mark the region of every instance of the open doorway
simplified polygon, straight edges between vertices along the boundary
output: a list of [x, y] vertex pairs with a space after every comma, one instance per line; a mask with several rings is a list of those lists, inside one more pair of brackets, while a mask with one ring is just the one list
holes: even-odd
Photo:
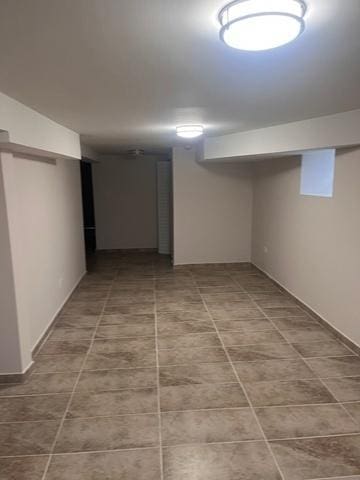
[[93, 188], [92, 167], [92, 163], [83, 158], [80, 163], [81, 175], [82, 197], [83, 212], [84, 232], [85, 247], [87, 256], [95, 252], [96, 248], [96, 227], [95, 220], [94, 199]]
[[[163, 255], [171, 255], [172, 251], [172, 175], [171, 162], [166, 155], [124, 155], [103, 155], [100, 162], [90, 163], [84, 159], [81, 163], [81, 168], [86, 248], [88, 254], [94, 251], [115, 250], [128, 252], [133, 251], [157, 252]], [[96, 224], [95, 221], [94, 204], [96, 208]]]

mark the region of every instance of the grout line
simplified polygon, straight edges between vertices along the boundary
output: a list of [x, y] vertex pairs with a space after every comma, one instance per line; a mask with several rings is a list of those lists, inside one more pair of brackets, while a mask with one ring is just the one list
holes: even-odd
[[[333, 336], [335, 341], [337, 341], [355, 354], [355, 355], [360, 356], [360, 354], [358, 351], [359, 346], [355, 344], [352, 340], [341, 333], [338, 329], [334, 327], [320, 315], [315, 312], [312, 308], [307, 305], [292, 293], [279, 283], [266, 272], [262, 270], [258, 267], [254, 265], [261, 274], [279, 288], [279, 291], [285, 296], [295, 301], [298, 307], [305, 312], [305, 314], [320, 324], [322, 328]], [[356, 347], [356, 352], [346, 343], [345, 339], [349, 341], [352, 345]]]
[[[142, 387], [135, 387], [123, 388], [100, 390], [83, 390], [85, 391], [78, 390], [74, 395], [82, 394], [80, 395], [89, 394], [87, 395], [106, 393], [113, 393], [118, 392], [148, 389], [152, 389], [156, 388], [156, 384]], [[360, 400], [338, 401], [330, 403], [327, 402], [321, 403], [293, 404], [271, 405], [264, 405], [253, 407], [256, 408], [272, 408], [300, 406], [333, 405], [337, 403], [349, 404], [356, 403], [360, 403]], [[69, 396], [70, 392], [64, 394], [60, 393], [52, 394], [21, 395], [13, 396], [15, 395], [0, 397], [0, 399], [17, 398], [47, 396], [64, 395]], [[235, 381], [233, 382], [214, 383], [206, 382], [202, 383], [202, 385], [235, 385], [239, 383]], [[173, 388], [177, 386], [184, 386], [188, 384], [165, 385], [163, 388]], [[300, 381], [317, 380], [319, 378], [307, 378], [299, 379]], [[283, 384], [298, 380], [289, 380], [287, 381], [282, 381]], [[263, 381], [259, 382], [253, 382], [254, 383], [261, 383], [272, 382], [274, 381]], [[359, 378], [357, 377], [340, 377], [343, 378]], [[251, 382], [244, 382], [244, 384], [250, 384]], [[9, 424], [13, 422], [5, 422]], [[184, 365], [188, 367], [190, 365]], [[280, 383], [278, 382], [275, 380], [274, 382]], [[228, 362], [223, 364], [228, 364]]]
[[327, 438], [345, 437], [358, 436], [360, 435], [360, 430], [356, 431], [347, 433], [334, 434], [322, 435], [305, 436], [293, 437], [273, 438], [269, 438], [269, 442], [293, 441], [310, 439]]
[[[278, 405], [274, 405], [256, 406], [252, 407], [256, 410], [260, 410], [282, 408], [287, 408], [312, 407], [316, 406], [320, 407], [327, 406], [337, 406], [337, 403], [319, 403], [315, 404], [298, 404]], [[194, 408], [190, 409], [178, 410], [166, 410], [162, 411], [162, 414], [167, 413], [181, 413], [191, 411], [208, 411], [215, 410], [213, 411], [220, 410], [236, 410], [249, 409], [249, 405], [244, 405], [246, 406], [230, 407]], [[352, 401], [350, 402], [344, 402], [344, 404], [360, 403], [360, 402]], [[238, 383], [233, 383], [232, 385], [238, 385]]]
[[[302, 440], [324, 438], [329, 438], [346, 437], [359, 436], [359, 432], [355, 431], [349, 433], [339, 434], [335, 434], [312, 436], [286, 437], [280, 438], [268, 438], [265, 443], [270, 442], [293, 441]], [[245, 443], [260, 442], [264, 442], [264, 439], [249, 439], [232, 441], [214, 442], [194, 442], [174, 444], [164, 445], [165, 448], [168, 448], [182, 446], [202, 445], [225, 444], [234, 444]]]
[[238, 382], [243, 391], [253, 415], [256, 422], [262, 435], [269, 452], [273, 459], [274, 463], [276, 466], [282, 479], [285, 480], [285, 477], [283, 473], [280, 468], [280, 466], [274, 453], [271, 448], [261, 424], [254, 408], [252, 404], [249, 396], [243, 385], [237, 372], [230, 356], [224, 344], [216, 324], [209, 309], [207, 308], [206, 301], [203, 300], [204, 305], [212, 319], [213, 323], [221, 343], [228, 359], [229, 363]]
[[[279, 405], [263, 405], [255, 406], [256, 409], [273, 408], [306, 407], [315, 406], [336, 405], [339, 403], [346, 405], [356, 403], [360, 403], [360, 400], [356, 400], [338, 401], [330, 403], [329, 402], [319, 403], [290, 403]], [[129, 390], [152, 390], [156, 388], [156, 384], [151, 386], [127, 388], [120, 388], [112, 390], [99, 390], [83, 391], [79, 390], [75, 395], [83, 394], [94, 395], [104, 393], [110, 393], [123, 392]], [[18, 395], [16, 396], [12, 395], [0, 397], [0, 399], [14, 398], [43, 397], [59, 395], [64, 395], [69, 396], [70, 393], [65, 394], [59, 393], [52, 394], [42, 393], [44, 394], [28, 395]], [[166, 410], [170, 412], [175, 411], [183, 412], [190, 410], [230, 410], [237, 408], [247, 408], [242, 406], [240, 407], [229, 407], [207, 408], [200, 408], [181, 410]], [[204, 383], [200, 385], [236, 385], [239, 383], [238, 382], [214, 383]], [[30, 420], [26, 420], [23, 422], [0, 422], [1, 423], [24, 423], [36, 421], [55, 421], [60, 419]], [[173, 388], [179, 386], [184, 386], [184, 384], [180, 385], [165, 385], [161, 388]], [[141, 413], [137, 414], [125, 413], [127, 414], [113, 415], [109, 416], [137, 415], [142, 415]], [[310, 380], [319, 380], [316, 378], [304, 378], [299, 381]], [[283, 383], [291, 382], [293, 380], [285, 380]], [[146, 415], [155, 412], [149, 412], [143, 414]], [[345, 378], [355, 378], [353, 377], [342, 377]], [[107, 416], [105, 415], [94, 415], [97, 416]], [[264, 383], [262, 382], [253, 382], [256, 383]], [[246, 384], [252, 382], [244, 382]], [[83, 417], [75, 417], [78, 418], [85, 418]], [[263, 382], [266, 383], [267, 379]], [[228, 362], [223, 364], [228, 364]]]
[[[107, 371], [118, 370], [147, 369], [156, 368], [156, 364], [148, 367], [148, 363], [143, 366], [130, 367], [100, 368], [85, 369], [83, 373], [90, 372]], [[298, 360], [299, 356], [294, 356], [290, 357], [285, 357], [261, 360], [262, 359], [252, 360], [237, 360], [233, 363], [257, 363], [270, 362], [276, 360]], [[35, 372], [31, 374], [31, 377], [56, 374], [71, 374], [78, 373], [80, 370], [75, 370], [71, 371], [67, 370], [61, 371]], [[344, 357], [353, 357], [358, 355], [349, 354], [344, 355], [328, 356], [322, 356], [300, 357], [302, 360], [305, 359], [311, 360], [316, 359], [336, 359]], [[68, 394], [69, 390], [63, 392], [36, 393], [30, 394], [0, 395], [0, 399], [3, 396], [43, 395]], [[319, 377], [325, 379], [342, 378], [351, 378], [360, 376], [360, 375], [342, 375], [338, 376], [321, 376]], [[158, 349], [161, 351], [173, 350], [178, 348], [181, 349], [191, 349], [196, 348], [200, 349], [207, 348], [221, 348], [220, 346], [218, 347], [176, 347], [168, 349]], [[0, 393], [2, 389], [1, 387], [10, 386], [14, 387], [24, 385], [23, 383], [4, 383], [0, 385]], [[208, 363], [227, 363], [225, 362], [205, 362]], [[252, 345], [240, 345], [240, 347], [246, 347]], [[229, 346], [225, 348], [233, 348]], [[255, 344], [256, 346], [261, 344]], [[152, 350], [148, 350], [150, 353]]]
[[[83, 370], [87, 359], [96, 340], [102, 340], [124, 338], [122, 339], [135, 338], [154, 338], [150, 336], [141, 336], [113, 337], [97, 338], [96, 333], [103, 317], [114, 285], [119, 289], [126, 288], [126, 284], [116, 283], [116, 279], [119, 278], [119, 268], [115, 269], [117, 274], [110, 282], [104, 303], [101, 315], [96, 315], [98, 319], [95, 327], [83, 327], [86, 328], [94, 328], [94, 334], [91, 339], [89, 348], [86, 353], [79, 371], [74, 373], [78, 373], [76, 380], [71, 392], [61, 392], [44, 394], [14, 395], [0, 397], [0, 398], [20, 398], [30, 396], [38, 396], [43, 395], [47, 396], [56, 395], [70, 395], [70, 397], [49, 454], [35, 455], [19, 455], [13, 457], [40, 456], [49, 456], [45, 471], [41, 479], [44, 480], [47, 475], [52, 456], [65, 455], [73, 455], [86, 454], [100, 452], [121, 452], [135, 450], [145, 450], [159, 448], [160, 454], [161, 479], [163, 479], [162, 449], [176, 446], [177, 445], [168, 446], [162, 445], [161, 415], [160, 392], [160, 378], [159, 351], [164, 351], [159, 348], [158, 344], [160, 336], [157, 329], [157, 304], [156, 293], [157, 295], [156, 285], [159, 277], [166, 283], [167, 279], [161, 277], [156, 274], [156, 266], [154, 259], [149, 265], [151, 264], [152, 275], [151, 273], [152, 280], [154, 300], [155, 342], [156, 363], [157, 385], [157, 400], [158, 407], [156, 412], [113, 415], [108, 415], [93, 417], [83, 417], [71, 418], [71, 420], [83, 420], [87, 418], [128, 416], [131, 415], [152, 415], [157, 414], [159, 419], [159, 447], [155, 446], [151, 447], [145, 447], [111, 450], [104, 450], [85, 452], [54, 453], [55, 446], [60, 435], [62, 427], [65, 421], [74, 395], [82, 373], [94, 371], [115, 371], [120, 370], [143, 369], [149, 367], [137, 367], [109, 369]], [[214, 326], [216, 332], [210, 332], [190, 334], [188, 335], [197, 335], [216, 334], [219, 339], [228, 360], [225, 364], [230, 364], [238, 382], [230, 382], [216, 385], [240, 385], [248, 402], [249, 406], [240, 407], [208, 409], [200, 409], [194, 411], [225, 410], [232, 410], [250, 408], [255, 417], [261, 432], [264, 438], [260, 440], [248, 440], [229, 442], [210, 442], [215, 444], [230, 443], [259, 442], [265, 442], [282, 477], [284, 476], [281, 471], [276, 458], [270, 446], [269, 442], [258, 418], [255, 410], [269, 408], [292, 407], [299, 406], [304, 407], [314, 405], [324, 406], [325, 405], [341, 405], [348, 415], [350, 415], [342, 404], [353, 403], [357, 400], [346, 402], [339, 402], [333, 394], [333, 398], [339, 403], [288, 405], [254, 407], [250, 401], [249, 397], [246, 390], [235, 369], [235, 364], [240, 362], [233, 362], [228, 352], [228, 348], [235, 346], [225, 346], [220, 334], [229, 333], [233, 331], [219, 331], [211, 312], [204, 299], [209, 293], [201, 291], [204, 287], [199, 287], [196, 282], [190, 287], [197, 290], [206, 310], [207, 311]], [[235, 293], [240, 293], [249, 297], [254, 304], [254, 307], [260, 311], [264, 316], [273, 326], [283, 338], [282, 332], [274, 325], [273, 320], [287, 317], [277, 317], [269, 318], [259, 305], [257, 305], [256, 300], [250, 297], [256, 294], [242, 291]], [[127, 388], [111, 390], [87, 391], [85, 390], [76, 392], [80, 394], [93, 394], [105, 392], [133, 390], [137, 390], [145, 388], [154, 388], [154, 386], [146, 385], [142, 387]], [[308, 437], [302, 437], [288, 438], [295, 440], [302, 438], [315, 438], [340, 437], [344, 436], [357, 435], [354, 431], [353, 433], [333, 435]], [[297, 359], [298, 357], [306, 363], [306, 359], [298, 352], [293, 348], [291, 343], [285, 337], [285, 343], [288, 343], [298, 356], [289, 358], [293, 360]], [[131, 282], [131, 286], [135, 289], [141, 279], [141, 277]], [[37, 373], [34, 375], [41, 375], [55, 373], [70, 373], [68, 372], [45, 372], [43, 373]], [[322, 380], [314, 371], [315, 378], [310, 377], [308, 380]], [[177, 348], [188, 348], [189, 350], [194, 347], [174, 347], [169, 349], [164, 349], [165, 351], [169, 350], [173, 350]], [[260, 331], [240, 332], [238, 333], [248, 334], [261, 332]], [[161, 367], [168, 368], [176, 367], [178, 365], [165, 365]], [[224, 362], [206, 362], [206, 364], [212, 364], [217, 365]], [[304, 310], [306, 316], [316, 321], [309, 313]], [[60, 419], [51, 419], [47, 420], [38, 420], [39, 422], [44, 421], [57, 421]], [[271, 441], [276, 441], [287, 440], [286, 437], [281, 439], [271, 439]], [[190, 269], [189, 278], [196, 276]], [[233, 271], [229, 271], [226, 275], [232, 278]], [[344, 376], [336, 377], [325, 377], [330, 379], [343, 378]], [[175, 314], [179, 311], [161, 312], [162, 313], [168, 313]], [[23, 422], [0, 422], [3, 423], [28, 423], [25, 421]], [[127, 267], [130, 271], [133, 265], [130, 262]], [[181, 334], [179, 335], [170, 335], [168, 336], [175, 337], [189, 334]], [[220, 348], [218, 347], [196, 347], [194, 348]], [[344, 378], [350, 378], [356, 377], [356, 375], [352, 375]], [[308, 358], [328, 358], [330, 357], [310, 357]], [[246, 363], [260, 362], [256, 360], [251, 362], [241, 362]], [[169, 414], [177, 411], [162, 412]], [[290, 382], [293, 380], [289, 379], [282, 382]], [[279, 290], [279, 294], [283, 295], [283, 291]], [[185, 412], [190, 410], [181, 410], [178, 412]], [[220, 294], [229, 293], [227, 292], [217, 292]], [[335, 338], [333, 339], [340, 343], [339, 339]], [[241, 347], [245, 347], [249, 345], [238, 345]], [[243, 321], [252, 320], [256, 319], [244, 319]], [[349, 354], [340, 356], [354, 356]], [[234, 287], [226, 285], [225, 287], [233, 288]], [[299, 315], [292, 318], [301, 318]], [[183, 445], [192, 445], [190, 442]], [[352, 352], [346, 345], [344, 346], [351, 352]], [[179, 364], [182, 365], [194, 365], [193, 364]], [[173, 388], [174, 384], [167, 387]], [[119, 259], [119, 265], [121, 265], [121, 259]], [[296, 342], [299, 343], [310, 343], [308, 342]], [[3, 458], [14, 458], [12, 457], [0, 457]], [[347, 476], [350, 479], [354, 476]], [[123, 306], [119, 304], [119, 309]], [[180, 322], [170, 322], [176, 324]], [[252, 345], [261, 345], [259, 344], [249, 344]], [[341, 355], [332, 357], [337, 358]], [[237, 282], [232, 279], [236, 285]], [[28, 422], [37, 422], [29, 420]], [[53, 340], [56, 341], [61, 341], [65, 340]], [[265, 291], [259, 293], [267, 293]], [[69, 340], [70, 342], [77, 340]], [[280, 307], [272, 307], [275, 308], [282, 308]], [[279, 381], [277, 380], [269, 380], [272, 381]], [[208, 443], [203, 444], [208, 446]], [[124, 273], [126, 274], [126, 267]], [[194, 314], [199, 313], [195, 311]], [[302, 307], [295, 305], [299, 308]], [[214, 314], [217, 315], [215, 310]], [[319, 342], [318, 340], [313, 342]], [[312, 371], [313, 369], [309, 367]]]
[[[266, 312], [261, 306], [257, 304], [259, 309], [270, 322], [278, 332], [286, 341], [289, 346], [295, 350], [299, 357], [314, 374], [316, 379], [319, 381], [326, 390], [334, 399], [338, 403], [334, 403], [340, 405], [343, 410], [348, 416], [352, 420], [357, 424], [358, 423], [354, 417], [347, 410], [338, 399], [327, 387], [323, 380], [324, 377], [321, 377], [311, 366], [309, 362], [309, 358], [303, 357], [293, 346], [290, 342], [277, 326], [274, 322], [272, 318], [279, 318], [277, 317], [269, 317]], [[306, 312], [301, 306], [298, 307], [311, 318], [317, 321], [313, 317]], [[319, 322], [319, 326], [326, 332], [326, 330]], [[330, 378], [345, 378], [342, 376], [336, 377], [327, 377]], [[338, 357], [333, 357], [319, 357], [322, 358], [336, 358]], [[349, 349], [350, 353], [353, 351]], [[312, 343], [310, 342], [304, 342], [307, 343]], [[345, 356], [350, 356], [349, 354]]]
[[105, 309], [106, 303], [111, 291], [111, 286], [110, 286], [100, 314], [98, 316], [98, 320], [94, 330], [92, 339], [91, 339], [89, 347], [85, 355], [76, 379], [63, 415], [58, 429], [50, 449], [48, 462], [47, 463], [41, 480], [45, 480], [49, 468], [56, 444], [61, 432], [63, 426], [74, 395], [77, 387], [84, 367], [95, 339], [97, 329], [100, 323], [102, 315]]
[[[215, 330], [211, 330], [213, 331], [203, 332], [185, 333], [166, 335], [158, 335], [158, 336], [160, 340], [170, 338], [185, 336], [192, 335], [210, 335], [217, 336], [216, 332]], [[184, 322], [170, 322], [174, 324], [174, 326], [178, 325], [180, 323], [189, 323], [186, 321]], [[211, 324], [211, 321], [205, 321], [205, 323], [207, 323]]]
[[[152, 416], [157, 415], [157, 410], [146, 412], [132, 413], [114, 414], [94, 415], [79, 417], [67, 417], [65, 421], [79, 421], [92, 419], [97, 418], [108, 418], [136, 416]], [[0, 425], [5, 424], [13, 424], [34, 423], [57, 422], [59, 422], [62, 417], [58, 417], [58, 418], [38, 420], [34, 420], [12, 421], [0, 421]], [[244, 408], [243, 406], [239, 408]]]
[[[72, 452], [53, 453], [52, 456], [67, 456], [82, 455], [100, 453], [118, 453], [132, 451], [157, 450], [159, 446], [152, 446], [148, 447], [141, 447], [106, 450], [95, 450]], [[238, 444], [251, 443], [268, 443], [268, 441], [262, 439], [251, 439], [234, 441], [212, 442], [196, 442], [164, 445], [164, 448], [175, 448], [181, 446], [208, 445]], [[294, 441], [321, 438], [328, 438], [357, 437], [360, 435], [356, 432], [353, 433], [311, 437], [313, 436], [305, 437], [295, 437], [275, 439], [268, 440], [269, 442]], [[46, 457], [50, 454], [31, 454], [28, 455], [0, 456], [0, 459], [15, 458], [42, 457]], [[348, 476], [344, 478], [349, 478], [358, 477], [355, 475]], [[321, 477], [319, 480], [326, 479], [332, 477]]]
[[[168, 415], [181, 413], [198, 412], [227, 411], [252, 410], [248, 405], [245, 406], [229, 407], [194, 408], [181, 410], [167, 410], [161, 411], [161, 415]], [[147, 412], [128, 413], [118, 414], [95, 415], [80, 417], [68, 417], [66, 421], [79, 421], [88, 420], [96, 418], [118, 418], [134, 416], [153, 416], [158, 415], [158, 410], [153, 410], [155, 411]], [[322, 407], [324, 406], [329, 407], [344, 407], [337, 403], [322, 403], [318, 404], [278, 405], [253, 407], [255, 411], [282, 408], [298, 408], [315, 407], [313, 406]], [[277, 440], [285, 439], [308, 438], [312, 438], [334, 436], [342, 436], [347, 435], [360, 434], [360, 426], [358, 430], [351, 432], [329, 434], [327, 435], [318, 435], [293, 437], [275, 438]], [[36, 420], [10, 421], [4, 421], [0, 422], [0, 425], [13, 424], [41, 423], [50, 422], [56, 422], [60, 421], [60, 416], [59, 418]], [[354, 419], [353, 419], [356, 424], [359, 423]], [[347, 411], [345, 412], [352, 418]]]
[[[92, 450], [86, 451], [68, 452], [54, 453], [50, 456], [68, 456], [79, 455], [99, 453], [115, 453], [131, 451], [148, 450], [154, 450], [160, 448], [157, 446], [152, 446], [148, 447], [144, 447], [126, 448], [122, 449], [104, 450]], [[41, 457], [47, 457], [51, 454], [47, 453], [48, 454], [30, 454], [24, 455], [4, 456], [0, 456], [0, 459], [15, 458]]]
[[[327, 386], [324, 381], [324, 377], [319, 376], [313, 367], [312, 369], [311, 363], [308, 362], [309, 358], [304, 357], [295, 349], [301, 359], [306, 365], [314, 374], [316, 379], [320, 382], [325, 389], [334, 399], [337, 403], [334, 403], [340, 405], [343, 410], [348, 416], [352, 420], [357, 423], [355, 418], [351, 415], [338, 399], [331, 391]], [[281, 334], [281, 332], [276, 325], [272, 322], [271, 318], [267, 317], [266, 313], [259, 307], [272, 324], [274, 325], [280, 334]], [[326, 377], [329, 378], [346, 378], [343, 376], [338, 376], [336, 377]], [[285, 336], [284, 337], [285, 339], [290, 346], [292, 346], [291, 343], [287, 340]], [[324, 358], [338, 358], [336, 357], [321, 357]]]
[[[262, 380], [254, 382], [245, 381], [244, 383], [246, 384], [257, 383], [290, 383], [296, 381], [303, 381], [307, 380], [318, 381], [322, 379], [323, 380], [332, 380], [342, 378], [358, 378], [358, 376], [349, 376], [327, 377], [320, 377], [312, 370], [310, 370], [314, 373], [314, 377], [304, 377], [296, 378], [290, 379], [292, 378], [281, 380], [283, 379], [266, 380]], [[291, 357], [293, 358], [283, 359], [278, 359], [281, 360], [303, 360], [301, 359], [302, 358], [298, 359], [295, 357]], [[240, 363], [245, 363], [243, 362], [234, 362], [235, 364]], [[254, 363], [256, 362], [251, 362]]]
[[[98, 390], [79, 390], [74, 394], [89, 394], [98, 393], [111, 392], [131, 390], [137, 390], [145, 388], [156, 388], [156, 383], [153, 384], [145, 385], [142, 387], [129, 387], [112, 389]], [[63, 393], [45, 394], [34, 394], [16, 395], [0, 396], [0, 401], [2, 397], [3, 398], [17, 398], [38, 396], [59, 395], [71, 395], [70, 391], [64, 394]], [[234, 381], [235, 382], [221, 382], [215, 384], [217, 385], [226, 385], [235, 384], [238, 382]], [[162, 387], [170, 387], [179, 386], [179, 384], [174, 385], [165, 385]], [[177, 366], [170, 365], [172, 366], [159, 367], [162, 368], [171, 368]], [[213, 381], [205, 383], [206, 384], [214, 385]], [[122, 369], [114, 369], [115, 371]], [[227, 361], [222, 363], [227, 364]], [[183, 366], [189, 366], [188, 364]], [[154, 366], [153, 369], [157, 369]]]
[[[160, 391], [160, 375], [159, 352], [158, 325], [157, 310], [156, 290], [155, 287], [153, 292], [154, 298], [154, 316], [155, 338], [156, 362], [157, 393], [157, 407], [158, 419], [159, 451], [160, 473], [160, 480], [163, 480], [164, 476], [163, 458], [162, 441], [162, 419], [161, 414]], [[154, 285], [156, 284], [155, 277], [155, 265], [153, 265], [154, 273]]]
[[[360, 407], [360, 399], [356, 400], [346, 401], [339, 402], [345, 409], [347, 405], [349, 405], [358, 404]], [[356, 423], [360, 424], [360, 419], [359, 419], [355, 417], [346, 409], [346, 410], [349, 414], [354, 420]]]
[[[336, 478], [344, 479], [348, 479], [349, 480], [354, 479], [358, 480], [359, 476], [357, 475], [343, 475], [339, 477], [335, 477]], [[312, 478], [307, 480], [334, 480], [334, 478], [334, 477], [321, 477], [319, 478]]]
[[[273, 405], [255, 406], [256, 410], [272, 409], [281, 408], [286, 408], [313, 407], [333, 406], [337, 406], [339, 404], [336, 402], [325, 402], [323, 403], [296, 404], [291, 404], [277, 405]], [[343, 402], [346, 403], [354, 403], [352, 402]]]
[[341, 407], [344, 411], [350, 418], [355, 424], [359, 425], [359, 429], [360, 428], [360, 424], [359, 420], [356, 419], [351, 412], [347, 410], [343, 403], [338, 401], [338, 399], [333, 395], [336, 400]]

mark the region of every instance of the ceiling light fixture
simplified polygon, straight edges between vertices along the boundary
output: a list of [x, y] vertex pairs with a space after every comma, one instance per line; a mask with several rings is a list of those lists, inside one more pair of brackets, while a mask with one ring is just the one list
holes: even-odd
[[195, 138], [200, 136], [204, 134], [204, 130], [203, 126], [199, 125], [180, 125], [182, 126], [177, 126], [176, 129], [177, 136], [188, 139]]
[[304, 18], [307, 6], [303, 0], [236, 0], [229, 3], [222, 8], [218, 16], [221, 26], [220, 37], [225, 44], [236, 49], [251, 51], [258, 51], [267, 50], [279, 47], [288, 43], [294, 40], [304, 31], [305, 25]]

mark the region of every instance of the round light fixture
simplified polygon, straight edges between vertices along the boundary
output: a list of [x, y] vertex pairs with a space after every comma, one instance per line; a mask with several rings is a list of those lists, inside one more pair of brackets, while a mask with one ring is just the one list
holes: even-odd
[[182, 126], [177, 126], [176, 129], [177, 136], [188, 139], [195, 138], [200, 136], [204, 134], [204, 130], [203, 126], [199, 125], [180, 125]]
[[276, 48], [286, 44], [296, 39], [303, 31], [305, 27], [304, 16], [306, 12], [306, 3], [302, 0], [236, 0], [231, 2], [222, 8], [218, 16], [221, 26], [220, 37], [227, 45], [236, 49], [251, 51], [261, 51]]

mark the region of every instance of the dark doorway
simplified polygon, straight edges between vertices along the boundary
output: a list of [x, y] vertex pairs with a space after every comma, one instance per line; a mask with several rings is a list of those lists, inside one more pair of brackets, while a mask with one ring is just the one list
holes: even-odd
[[93, 253], [96, 249], [96, 227], [95, 222], [94, 199], [93, 192], [92, 169], [92, 164], [84, 159], [80, 161], [81, 174], [82, 196], [84, 227], [84, 233], [86, 253], [88, 254]]

